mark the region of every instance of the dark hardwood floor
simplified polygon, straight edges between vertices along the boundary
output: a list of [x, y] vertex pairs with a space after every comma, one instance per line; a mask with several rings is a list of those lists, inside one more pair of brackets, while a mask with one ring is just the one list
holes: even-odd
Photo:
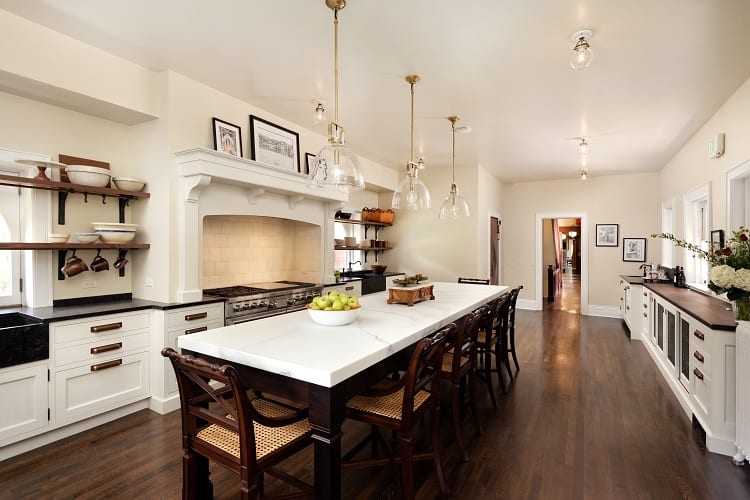
[[[484, 437], [478, 437], [470, 418], [465, 418], [465, 434], [470, 444], [471, 460], [463, 464], [451, 441], [453, 434], [449, 419], [442, 419], [443, 459], [453, 498], [469, 499], [520, 498], [561, 499], [750, 499], [750, 468], [733, 466], [730, 457], [709, 453], [699, 441], [689, 421], [639, 341], [629, 341], [619, 320], [581, 316], [569, 310], [550, 309], [543, 312], [517, 311], [517, 348], [522, 368], [506, 396], [500, 395], [498, 410], [493, 411], [485, 390], [480, 386], [480, 416], [484, 424]], [[163, 416], [145, 410], [120, 420], [0, 463], [0, 498], [179, 498], [181, 489], [181, 457], [178, 412]], [[375, 470], [345, 470], [343, 485], [347, 498], [390, 498], [394, 490], [390, 468]], [[217, 466], [211, 467], [216, 499], [237, 498], [239, 490], [236, 477]], [[417, 465], [418, 498], [440, 498], [440, 492], [429, 463]], [[310, 449], [289, 463], [287, 469], [310, 481], [312, 473]], [[345, 448], [365, 430], [361, 427], [346, 425]], [[267, 480], [267, 491], [278, 491], [277, 482]]]

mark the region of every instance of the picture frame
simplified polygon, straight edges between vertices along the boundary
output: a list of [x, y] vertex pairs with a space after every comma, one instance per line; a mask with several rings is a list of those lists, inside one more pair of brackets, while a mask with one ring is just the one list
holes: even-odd
[[710, 242], [712, 251], [716, 251], [721, 250], [724, 246], [724, 232], [721, 228], [717, 230], [711, 230], [711, 238]]
[[596, 224], [596, 247], [615, 247], [619, 246], [619, 224]]
[[250, 142], [251, 150], [251, 159], [280, 170], [292, 172], [300, 172], [299, 134], [291, 130], [275, 124], [254, 115], [249, 115], [251, 138]]
[[646, 258], [646, 238], [623, 238], [623, 261], [628, 262], [645, 262]]
[[237, 157], [243, 157], [241, 127], [222, 120], [215, 117], [212, 119], [213, 127], [214, 149]]
[[304, 168], [301, 164], [300, 169], [300, 173], [307, 175], [311, 173], [314, 161], [316, 160], [317, 156], [311, 153], [305, 153], [305, 163]]

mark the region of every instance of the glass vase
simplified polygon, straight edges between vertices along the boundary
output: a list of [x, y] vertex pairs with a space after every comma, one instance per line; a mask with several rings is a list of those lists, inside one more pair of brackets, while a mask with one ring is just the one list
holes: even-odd
[[743, 297], [737, 299], [733, 301], [735, 317], [737, 321], [750, 321], [750, 297]]

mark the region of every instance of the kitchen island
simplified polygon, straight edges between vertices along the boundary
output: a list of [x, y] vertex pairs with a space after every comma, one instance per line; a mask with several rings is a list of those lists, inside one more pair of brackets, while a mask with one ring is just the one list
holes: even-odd
[[392, 369], [393, 356], [428, 335], [509, 291], [509, 287], [444, 283], [434, 283], [435, 300], [422, 302], [411, 307], [401, 304], [387, 304], [387, 292], [380, 292], [360, 298], [362, 308], [357, 319], [349, 325], [334, 327], [321, 326], [312, 322], [306, 310], [179, 337], [177, 346], [218, 362], [228, 362], [237, 365], [244, 377], [254, 388], [305, 402], [310, 406], [309, 418], [314, 430], [315, 453], [315, 497], [321, 499], [341, 498], [340, 456], [341, 452], [341, 426], [344, 420], [346, 400]]

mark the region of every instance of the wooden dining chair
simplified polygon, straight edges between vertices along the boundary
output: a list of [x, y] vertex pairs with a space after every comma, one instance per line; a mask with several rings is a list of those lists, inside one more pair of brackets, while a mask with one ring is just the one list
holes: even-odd
[[503, 394], [507, 392], [502, 371], [503, 360], [507, 358], [507, 353], [503, 352], [505, 334], [503, 330], [507, 324], [507, 313], [510, 301], [510, 294], [506, 293], [492, 303], [489, 314], [484, 314], [480, 319], [477, 336], [477, 378], [486, 384], [494, 408], [498, 408], [492, 381], [492, 374], [496, 372]]
[[443, 379], [449, 382], [451, 386], [451, 414], [457, 443], [462, 453], [462, 459], [468, 462], [469, 456], [462, 430], [461, 414], [462, 400], [462, 382], [466, 380], [468, 387], [468, 395], [469, 407], [476, 427], [480, 435], [483, 433], [476, 405], [476, 373], [477, 337], [479, 322], [482, 316], [489, 313], [489, 306], [485, 306], [463, 317], [453, 336], [446, 338], [446, 345], [442, 365]]
[[507, 350], [512, 356], [517, 372], [521, 370], [520, 369], [515, 346], [515, 321], [516, 305], [519, 294], [523, 286], [519, 285], [511, 290], [510, 295], [510, 300], [507, 325], [508, 345]]
[[306, 411], [257, 395], [250, 398], [248, 389], [242, 382], [235, 368], [230, 365], [219, 366], [189, 355], [184, 356], [169, 348], [164, 348], [161, 355], [170, 359], [178, 382], [181, 406], [183, 459], [183, 499], [211, 498], [213, 486], [205, 481], [199, 484], [199, 465], [207, 470], [207, 460], [213, 460], [241, 477], [241, 499], [270, 498], [263, 496], [263, 474], [266, 473], [291, 484], [301, 491], [297, 494], [287, 495], [282, 498], [312, 498], [312, 487], [272, 467], [312, 443], [312, 432]]
[[472, 284], [476, 284], [489, 285], [490, 283], [490, 279], [477, 278], [463, 277], [459, 277], [457, 282], [460, 283]]
[[[398, 380], [384, 379], [363, 394], [351, 398], [346, 405], [346, 417], [372, 425], [370, 435], [344, 455], [342, 462], [343, 467], [362, 467], [381, 466], [389, 462], [395, 469], [395, 463], [400, 460], [402, 493], [405, 499], [414, 499], [413, 476], [413, 461], [432, 459], [441, 489], [444, 494], [448, 494], [439, 453], [439, 409], [441, 370], [446, 337], [454, 334], [457, 325], [450, 324], [431, 337], [423, 339], [416, 345], [405, 372]], [[413, 444], [415, 434], [414, 426], [426, 413], [430, 414], [432, 450], [424, 453], [414, 453]], [[368, 442], [380, 443], [389, 455], [385, 458], [353, 459], [356, 454], [363, 449]], [[380, 432], [379, 427], [398, 432], [400, 455], [398, 459]]]

